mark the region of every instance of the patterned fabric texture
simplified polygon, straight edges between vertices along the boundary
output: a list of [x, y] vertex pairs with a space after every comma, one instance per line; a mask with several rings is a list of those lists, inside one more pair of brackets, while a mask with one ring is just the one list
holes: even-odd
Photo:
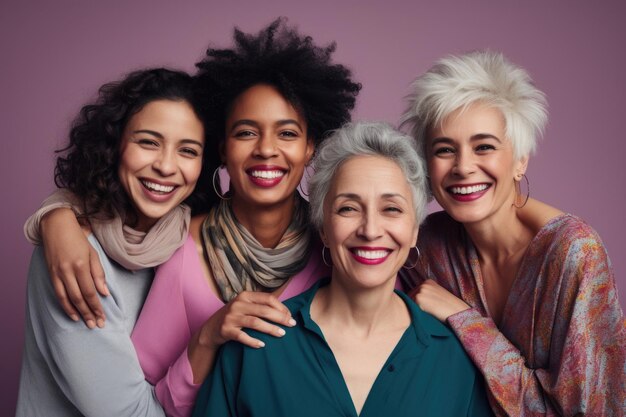
[[419, 234], [420, 258], [414, 270], [401, 272], [404, 283], [409, 289], [428, 279], [433, 279], [473, 307], [452, 316], [447, 321], [485, 378], [491, 405], [497, 416], [524, 416], [547, 415], [626, 416], [626, 324], [618, 299], [614, 276], [605, 248], [596, 232], [579, 218], [568, 214], [558, 216], [547, 223], [534, 238], [528, 248], [510, 292], [499, 327], [489, 316], [477, 252], [462, 225], [443, 212], [430, 215]]
[[228, 201], [222, 200], [219, 205], [213, 208], [203, 223], [201, 232], [205, 249], [213, 275], [220, 291], [221, 299], [227, 303], [243, 291], [271, 291], [281, 286], [291, 277], [303, 269], [309, 259], [311, 247], [313, 243], [308, 222], [308, 204], [296, 192], [295, 209], [291, 223], [276, 247], [272, 248], [264, 248], [244, 226], [238, 222]]

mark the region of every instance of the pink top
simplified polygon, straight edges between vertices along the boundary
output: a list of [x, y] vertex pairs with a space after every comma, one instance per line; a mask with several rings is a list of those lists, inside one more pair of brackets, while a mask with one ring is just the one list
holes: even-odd
[[[155, 386], [157, 398], [169, 416], [189, 416], [192, 411], [196, 396], [201, 384], [193, 384], [193, 376], [187, 353], [187, 346], [193, 334], [224, 304], [210, 289], [202, 268], [194, 240], [190, 234], [184, 245], [174, 253], [171, 258], [157, 269], [155, 279], [132, 334], [132, 339], [142, 368], [148, 381]], [[278, 299], [282, 300], [298, 295], [313, 285], [319, 278], [330, 275], [330, 270], [323, 263], [319, 254], [321, 249], [315, 245], [308, 263], [304, 269], [290, 280]]]
[[490, 316], [484, 293], [484, 286], [477, 252], [463, 226], [442, 211], [429, 216], [420, 231], [418, 245], [421, 251], [419, 262], [408, 278], [409, 287], [431, 278], [473, 307], [449, 317], [448, 322], [470, 356], [485, 378], [492, 407], [497, 416], [576, 415], [601, 416], [626, 416], [626, 329], [623, 314], [619, 305], [614, 277], [606, 251], [596, 232], [579, 218], [568, 214], [558, 216], [548, 222], [532, 240], [525, 254], [505, 305], [501, 322], [497, 326]]

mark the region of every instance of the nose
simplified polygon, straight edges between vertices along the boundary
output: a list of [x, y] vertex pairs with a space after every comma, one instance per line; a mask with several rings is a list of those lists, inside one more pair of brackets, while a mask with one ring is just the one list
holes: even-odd
[[277, 155], [277, 138], [270, 134], [262, 134], [259, 138], [256, 145], [255, 152], [255, 156], [257, 156], [265, 159], [273, 157]]
[[458, 176], [463, 177], [472, 174], [475, 170], [475, 161], [471, 152], [459, 151], [456, 156], [455, 160], [455, 164], [453, 168], [453, 173]]
[[382, 236], [382, 231], [380, 219], [378, 214], [375, 212], [373, 213], [369, 213], [363, 217], [357, 233], [360, 237], [368, 241], [372, 241]]
[[164, 149], [157, 154], [155, 159], [152, 165], [154, 170], [158, 172], [162, 176], [167, 177], [175, 174], [177, 169], [176, 153], [174, 150]]

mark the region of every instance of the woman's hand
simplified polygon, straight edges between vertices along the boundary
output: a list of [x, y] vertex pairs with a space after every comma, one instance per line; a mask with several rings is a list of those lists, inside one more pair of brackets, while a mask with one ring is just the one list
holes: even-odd
[[206, 378], [213, 366], [218, 348], [227, 341], [233, 340], [254, 348], [260, 348], [264, 346], [263, 342], [250, 336], [244, 332], [243, 328], [252, 329], [278, 337], [284, 336], [285, 331], [271, 322], [291, 327], [296, 324], [287, 308], [272, 294], [246, 291], [241, 293], [218, 311], [206, 321], [199, 331], [194, 334], [188, 347], [188, 357], [192, 370], [194, 383], [199, 384]]
[[445, 323], [449, 317], [459, 312], [466, 310], [470, 308], [466, 303], [445, 289], [433, 280], [429, 279], [416, 288], [413, 294], [413, 298], [422, 310], [432, 315], [441, 321]]
[[79, 321], [79, 313], [89, 328], [103, 327], [106, 318], [98, 296], [98, 292], [104, 296], [108, 296], [109, 292], [106, 285], [104, 273], [96, 251], [85, 237], [89, 230], [82, 229], [71, 209], [61, 208], [52, 211], [41, 220], [41, 231], [47, 265], [54, 290], [63, 310], [75, 321]]
[[265, 346], [263, 342], [250, 336], [241, 329], [245, 328], [251, 329], [277, 337], [282, 337], [286, 333], [282, 328], [269, 322], [291, 327], [296, 324], [289, 311], [274, 295], [267, 293], [246, 291], [241, 293], [214, 314], [201, 328], [199, 340], [200, 344], [208, 348], [215, 349], [229, 340], [234, 340], [251, 347], [257, 348]]

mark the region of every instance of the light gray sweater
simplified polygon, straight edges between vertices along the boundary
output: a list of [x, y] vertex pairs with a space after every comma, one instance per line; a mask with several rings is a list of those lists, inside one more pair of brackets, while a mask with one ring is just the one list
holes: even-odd
[[97, 250], [104, 270], [111, 296], [101, 298], [107, 320], [104, 329], [89, 330], [82, 321], [74, 322], [62, 311], [54, 293], [47, 268], [42, 247], [36, 247], [32, 256], [28, 278], [25, 342], [16, 417], [50, 416], [161, 416], [165, 415], [155, 396], [154, 389], [145, 379], [130, 338], [131, 333], [151, 284], [153, 276], [153, 268], [130, 272], [108, 258], [95, 238], [91, 235], [88, 240]]

